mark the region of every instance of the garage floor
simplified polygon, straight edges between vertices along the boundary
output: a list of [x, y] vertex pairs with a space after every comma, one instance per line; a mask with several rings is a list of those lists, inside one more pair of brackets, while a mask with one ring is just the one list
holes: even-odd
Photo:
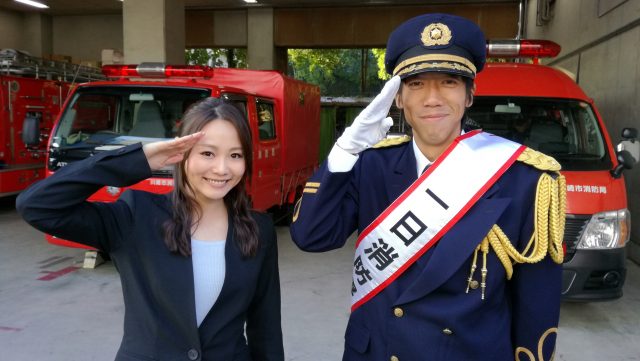
[[[13, 207], [15, 198], [0, 198], [0, 360], [98, 361], [113, 360], [122, 334], [123, 306], [119, 279], [111, 263], [106, 263], [93, 270], [82, 269], [83, 251], [52, 246], [45, 242], [41, 233], [31, 228], [19, 218]], [[344, 331], [348, 315], [352, 249], [349, 245], [340, 250], [322, 254], [308, 254], [297, 250], [291, 241], [287, 228], [281, 226], [278, 230], [283, 304], [282, 303], [286, 359], [293, 361], [332, 361], [341, 359]], [[565, 303], [562, 307], [559, 337], [555, 359], [563, 361], [640, 360], [640, 266], [629, 261], [624, 297], [615, 301], [599, 303]]]

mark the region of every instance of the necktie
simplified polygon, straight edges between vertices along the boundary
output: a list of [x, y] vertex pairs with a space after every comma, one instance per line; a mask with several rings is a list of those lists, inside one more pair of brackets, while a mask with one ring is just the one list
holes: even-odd
[[431, 165], [432, 164], [427, 164], [422, 171], [422, 173], [426, 172], [427, 170]]

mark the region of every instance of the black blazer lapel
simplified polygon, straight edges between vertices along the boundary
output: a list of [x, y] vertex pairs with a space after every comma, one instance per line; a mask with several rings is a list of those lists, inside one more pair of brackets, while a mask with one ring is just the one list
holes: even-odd
[[492, 191], [480, 199], [468, 212], [437, 244], [429, 260], [420, 275], [410, 287], [403, 292], [397, 300], [397, 304], [407, 303], [423, 297], [438, 287], [453, 275], [471, 255], [477, 246], [502, 214], [510, 202], [507, 198], [489, 199], [485, 198], [496, 191]]
[[[159, 253], [168, 254], [169, 259], [157, 263], [159, 268], [158, 272], [164, 276], [158, 280], [164, 282], [168, 285], [172, 285], [172, 290], [163, 296], [171, 300], [171, 307], [176, 312], [170, 317], [176, 317], [175, 324], [180, 324], [185, 335], [189, 335], [189, 339], [197, 336], [196, 328], [197, 328], [195, 309], [195, 298], [193, 268], [192, 258], [179, 255], [158, 250]], [[159, 198], [153, 198], [157, 204], [167, 210], [167, 217], [171, 217], [171, 202], [169, 194]], [[166, 219], [163, 217], [155, 217], [158, 219]], [[158, 228], [162, 225], [158, 223]]]
[[191, 257], [186, 257], [168, 252], [165, 250], [155, 255], [161, 259], [157, 259], [153, 262], [156, 266], [153, 272], [158, 284], [149, 286], [152, 288], [157, 288], [159, 302], [164, 303], [160, 306], [165, 313], [165, 316], [173, 321], [169, 324], [176, 325], [178, 329], [170, 331], [177, 335], [182, 335], [188, 342], [196, 344], [199, 342], [196, 323], [193, 268]]

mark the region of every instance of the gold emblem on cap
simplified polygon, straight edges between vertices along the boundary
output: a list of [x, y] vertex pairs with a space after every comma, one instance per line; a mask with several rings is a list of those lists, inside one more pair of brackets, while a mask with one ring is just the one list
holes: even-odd
[[425, 46], [444, 45], [448, 45], [452, 37], [452, 33], [447, 25], [440, 23], [432, 23], [425, 27], [421, 35], [422, 42]]

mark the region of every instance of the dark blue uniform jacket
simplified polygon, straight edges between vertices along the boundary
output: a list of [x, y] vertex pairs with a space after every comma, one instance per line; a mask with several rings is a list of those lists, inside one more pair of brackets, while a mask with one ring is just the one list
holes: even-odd
[[[539, 263], [515, 265], [513, 279], [507, 280], [504, 268], [493, 252], [489, 252], [486, 297], [483, 301], [479, 288], [465, 292], [474, 250], [495, 223], [499, 225], [520, 252], [525, 248], [533, 232], [533, 215], [536, 185], [541, 174], [537, 169], [517, 161], [477, 202], [457, 224], [386, 289], [352, 312], [346, 329], [344, 357], [345, 361], [432, 361], [454, 361], [477, 360], [495, 361], [522, 360], [550, 360], [553, 353], [560, 306], [561, 266], [553, 262], [549, 256]], [[312, 177], [296, 209], [290, 233], [297, 245], [305, 251], [320, 252], [342, 247], [355, 230], [361, 232], [417, 178], [415, 156], [410, 142], [394, 147], [367, 150], [363, 152], [352, 170], [344, 173], [330, 173], [324, 164]], [[482, 264], [481, 252], [478, 257], [478, 269]], [[481, 280], [477, 269], [474, 279]]]

